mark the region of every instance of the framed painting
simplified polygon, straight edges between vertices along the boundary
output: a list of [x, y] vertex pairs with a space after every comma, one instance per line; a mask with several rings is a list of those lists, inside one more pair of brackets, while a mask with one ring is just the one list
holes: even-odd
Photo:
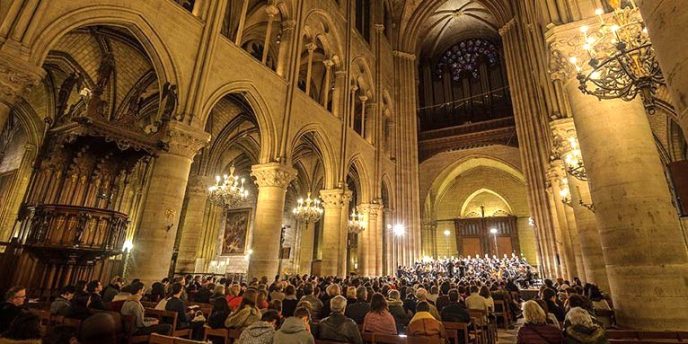
[[222, 256], [229, 256], [244, 255], [246, 248], [248, 231], [251, 223], [251, 215], [252, 209], [247, 208], [245, 209], [232, 209], [226, 210], [225, 225], [222, 247]]

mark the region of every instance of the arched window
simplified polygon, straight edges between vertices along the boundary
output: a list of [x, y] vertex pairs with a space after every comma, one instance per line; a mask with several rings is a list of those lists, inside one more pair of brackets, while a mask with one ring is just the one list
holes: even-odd
[[358, 31], [368, 43], [370, 40], [370, 4], [370, 0], [356, 0], [356, 27]]

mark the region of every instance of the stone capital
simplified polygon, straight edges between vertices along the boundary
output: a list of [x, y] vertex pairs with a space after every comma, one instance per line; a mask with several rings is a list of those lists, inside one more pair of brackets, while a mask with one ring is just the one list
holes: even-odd
[[276, 187], [285, 189], [296, 176], [297, 172], [294, 168], [278, 163], [269, 163], [265, 164], [253, 165], [251, 169], [251, 176], [255, 177], [255, 183], [259, 188], [266, 187]]
[[509, 21], [498, 30], [499, 35], [503, 37], [503, 36], [511, 30], [515, 25], [515, 19], [513, 18]]
[[383, 24], [375, 24], [374, 27], [375, 31], [379, 33], [383, 32], [385, 29], [385, 25]]
[[366, 214], [371, 218], [376, 218], [381, 214], [383, 207], [381, 204], [367, 203], [365, 204], [361, 204], [358, 206], [358, 210], [362, 213]]
[[323, 63], [327, 69], [330, 69], [335, 64], [333, 60], [331, 59], [327, 59], [323, 61]]
[[340, 189], [330, 189], [326, 190], [320, 190], [320, 197], [323, 202], [323, 206], [326, 208], [340, 208], [346, 205], [350, 201], [352, 196], [352, 192], [348, 190]]
[[39, 84], [45, 75], [45, 70], [22, 60], [11, 56], [7, 54], [0, 54], [0, 102], [4, 103], [12, 107], [17, 100], [17, 98], [22, 96]]
[[296, 21], [292, 19], [290, 20], [286, 20], [281, 23], [283, 32], [284, 31], [291, 31], [295, 29], [296, 25]]
[[564, 178], [566, 178], [566, 173], [565, 166], [564, 162], [560, 159], [556, 159], [551, 161], [548, 169], [546, 173], [548, 179], [550, 183], [559, 182]]
[[552, 132], [554, 156], [556, 158], [562, 157], [573, 149], [570, 142], [570, 138], [577, 138], [575, 126], [572, 118], [564, 118], [551, 121], [550, 126]]
[[269, 17], [273, 17], [279, 14], [279, 10], [276, 6], [272, 5], [268, 5], [265, 9], [266, 13]]
[[202, 130], [176, 121], [171, 121], [168, 125], [163, 141], [165, 145], [165, 150], [171, 154], [186, 157], [190, 159], [194, 157], [200, 149], [207, 145], [210, 140], [210, 134], [209, 134]]
[[312, 54], [313, 53], [316, 48], [317, 50], [317, 45], [315, 43], [311, 42], [309, 44], [308, 42], [305, 46], [309, 53], [310, 54]]

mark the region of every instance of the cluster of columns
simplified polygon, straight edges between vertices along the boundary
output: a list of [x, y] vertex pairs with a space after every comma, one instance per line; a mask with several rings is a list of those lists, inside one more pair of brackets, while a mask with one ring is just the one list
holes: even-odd
[[585, 174], [559, 173], [551, 179], [553, 204], [568, 202], [567, 206], [556, 205], [554, 216], [570, 244], [564, 243], [563, 252], [570, 273], [576, 273], [587, 282], [595, 283], [611, 294], [619, 324], [638, 329], [684, 330], [688, 328], [688, 304], [679, 300], [688, 297], [688, 286], [683, 278], [688, 272], [688, 248], [650, 125], [647, 114], [639, 98], [629, 101], [617, 99], [600, 101], [596, 97], [583, 94], [579, 89], [579, 83], [571, 66], [561, 61], [563, 57], [574, 56], [579, 52], [566, 50], [566, 43], [581, 24], [577, 22], [553, 29], [548, 33], [554, 66], [552, 76], [568, 113], [550, 123], [554, 141], [554, 158], [550, 166], [566, 169], [567, 157], [575, 156], [582, 160]]

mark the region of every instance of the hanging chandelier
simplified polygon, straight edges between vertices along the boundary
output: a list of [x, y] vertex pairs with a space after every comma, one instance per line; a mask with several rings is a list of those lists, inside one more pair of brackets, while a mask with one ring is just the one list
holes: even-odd
[[292, 212], [295, 217], [297, 221], [307, 223], [313, 223], [318, 221], [323, 216], [324, 210], [320, 201], [318, 198], [312, 199], [311, 196], [311, 192], [308, 191], [306, 200], [300, 199], [297, 202], [297, 206], [293, 208]]
[[566, 168], [567, 173], [582, 181], [587, 181], [587, 175], [583, 161], [581, 151], [578, 145], [578, 140], [574, 137], [568, 138], [571, 150], [564, 155], [564, 161]]
[[350, 219], [348, 223], [348, 231], [351, 233], [358, 234], [365, 230], [365, 225], [362, 213], [356, 211], [356, 208], [354, 208], [350, 217]]
[[246, 200], [249, 194], [248, 190], [244, 188], [245, 179], [234, 175], [235, 168], [233, 165], [230, 169], [230, 175], [216, 176], [216, 184], [210, 187], [209, 188], [209, 200], [215, 205], [229, 208], [234, 207], [241, 202]]
[[621, 99], [625, 101], [630, 101], [640, 94], [646, 111], [651, 114], [655, 111], [654, 97], [659, 85], [664, 85], [664, 79], [644, 24], [635, 3], [631, 0], [629, 8], [619, 5], [607, 19], [603, 17], [604, 12], [601, 8], [594, 11], [599, 20], [599, 29], [593, 33], [587, 25], [580, 28], [583, 38], [582, 51], [586, 52], [587, 57], [582, 61], [576, 57], [570, 57], [570, 62], [575, 66], [580, 84], [579, 88], [583, 93], [596, 96], [599, 100], [610, 99]]

